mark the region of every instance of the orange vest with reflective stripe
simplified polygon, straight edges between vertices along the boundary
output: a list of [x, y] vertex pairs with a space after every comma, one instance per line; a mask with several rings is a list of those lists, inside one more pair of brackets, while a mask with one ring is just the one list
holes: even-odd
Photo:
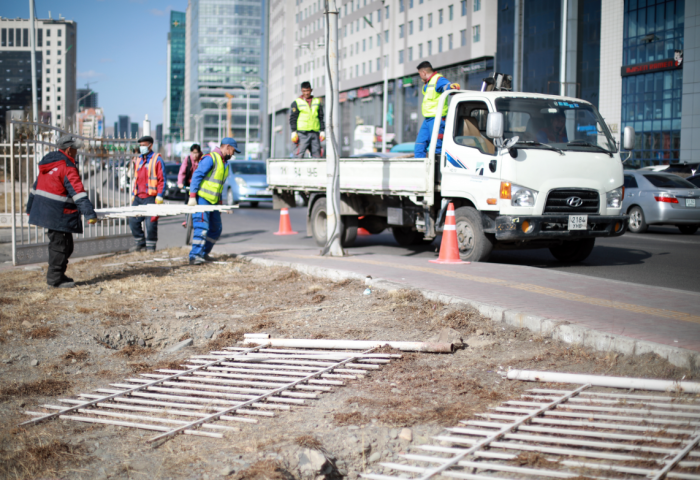
[[[156, 170], [157, 159], [160, 157], [160, 153], [154, 153], [150, 160], [148, 164], [148, 184], [147, 182], [149, 196], [156, 196], [158, 192], [157, 190], [158, 184], [158, 180]], [[137, 157], [137, 165], [135, 170], [134, 179], [137, 179], [139, 171], [142, 167], [140, 160], [140, 157]], [[133, 192], [132, 197], [136, 197], [136, 192]]]

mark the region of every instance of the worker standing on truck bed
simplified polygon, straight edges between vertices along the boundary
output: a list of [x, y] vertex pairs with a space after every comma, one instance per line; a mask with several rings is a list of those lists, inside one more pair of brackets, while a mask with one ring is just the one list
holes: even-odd
[[321, 158], [321, 147], [320, 142], [325, 141], [325, 134], [324, 111], [320, 98], [313, 97], [312, 90], [310, 82], [306, 81], [301, 84], [301, 96], [294, 101], [291, 105], [290, 126], [292, 133], [291, 139], [293, 143], [299, 144], [295, 156], [302, 159], [307, 150], [310, 150], [311, 156], [315, 158]]
[[[228, 176], [228, 162], [232, 157], [234, 153], [240, 153], [237, 149], [237, 142], [232, 138], [226, 137], [221, 140], [221, 147], [202, 157], [191, 179], [189, 206], [204, 205], [216, 205], [221, 203], [221, 196], [225, 182]], [[192, 247], [189, 257], [189, 265], [199, 265], [207, 261], [213, 261], [209, 254], [221, 234], [222, 229], [221, 212], [217, 211], [193, 213], [192, 218], [194, 230], [193, 234]]]
[[423, 93], [422, 112], [424, 119], [415, 142], [414, 153], [416, 158], [426, 158], [433, 130], [433, 124], [438, 116], [440, 124], [436, 146], [436, 154], [441, 153], [442, 141], [448, 109], [448, 102], [446, 101], [440, 114], [437, 112], [440, 95], [445, 91], [451, 89], [460, 90], [460, 84], [452, 83], [440, 74], [434, 71], [429, 61], [423, 61], [417, 67], [420, 78], [424, 81]]

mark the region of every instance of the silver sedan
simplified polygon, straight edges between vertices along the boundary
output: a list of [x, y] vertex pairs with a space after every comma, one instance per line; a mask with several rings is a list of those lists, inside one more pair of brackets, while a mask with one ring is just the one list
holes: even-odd
[[661, 172], [645, 171], [624, 171], [624, 191], [623, 211], [630, 215], [629, 230], [634, 233], [641, 233], [646, 231], [649, 225], [676, 225], [683, 234], [694, 234], [700, 226], [700, 189], [686, 180], [676, 175]]

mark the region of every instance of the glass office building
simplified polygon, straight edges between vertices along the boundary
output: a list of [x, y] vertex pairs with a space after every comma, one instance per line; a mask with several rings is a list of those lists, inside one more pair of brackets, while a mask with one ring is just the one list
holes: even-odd
[[[246, 117], [249, 123], [249, 137], [251, 142], [260, 142], [260, 97], [258, 88], [263, 88], [265, 54], [263, 46], [265, 2], [254, 0], [192, 0], [190, 4], [191, 38], [189, 47], [191, 56], [190, 73], [191, 114], [198, 117], [191, 119], [194, 133], [193, 137], [206, 145], [210, 142], [218, 142], [220, 121], [225, 136], [227, 118], [224, 104], [220, 120], [217, 100], [226, 98], [225, 93], [234, 94], [231, 104], [231, 132], [239, 142], [239, 151], [245, 142]], [[251, 90], [249, 108], [244, 90], [246, 86]]]
[[185, 70], [186, 30], [186, 14], [182, 12], [171, 11], [170, 26], [170, 30], [168, 38], [169, 46], [168, 97], [167, 102], [169, 102], [168, 111], [168, 132], [165, 133], [169, 135], [176, 141], [179, 141], [183, 137], [184, 121], [184, 100]]
[[684, 37], [684, 22], [685, 0], [656, 1], [652, 0], [625, 0], [623, 44], [622, 91], [622, 126], [633, 126], [636, 133], [636, 145], [631, 163], [636, 166], [646, 166], [677, 161], [680, 156], [680, 148], [683, 82], [682, 57]]

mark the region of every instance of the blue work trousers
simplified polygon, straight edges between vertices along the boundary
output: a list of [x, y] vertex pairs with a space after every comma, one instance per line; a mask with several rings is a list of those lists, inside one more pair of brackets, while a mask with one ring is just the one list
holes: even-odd
[[[416, 138], [414, 150], [414, 156], [417, 158], [423, 158], [427, 157], [430, 141], [432, 134], [435, 117], [426, 117], [423, 122]], [[438, 137], [436, 144], [436, 154], [440, 154], [442, 146], [445, 126], [445, 119], [443, 116], [441, 120]]]
[[[158, 225], [157, 220], [152, 222], [151, 217], [145, 217], [130, 217], [129, 222], [130, 228], [134, 237], [136, 245], [140, 247], [146, 247], [146, 250], [155, 251], [158, 237]], [[132, 202], [132, 206], [155, 204], [155, 196], [151, 196], [143, 198], [136, 196]], [[144, 231], [143, 224], [145, 221], [145, 234]]]
[[[221, 212], [216, 211], [193, 214], [193, 228], [194, 228], [191, 251], [188, 258], [203, 257], [210, 253], [214, 245], [219, 238], [222, 232]], [[200, 197], [197, 197], [199, 205], [213, 205], [206, 200]]]

